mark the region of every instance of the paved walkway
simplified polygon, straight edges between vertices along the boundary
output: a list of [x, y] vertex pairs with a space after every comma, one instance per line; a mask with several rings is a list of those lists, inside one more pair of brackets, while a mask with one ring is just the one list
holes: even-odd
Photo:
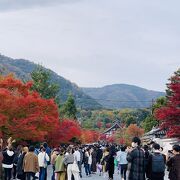
[[[82, 180], [108, 180], [108, 177], [99, 176], [98, 174], [94, 174], [90, 177], [86, 177], [84, 173], [83, 172], [83, 176]], [[116, 171], [114, 175], [114, 180], [121, 180], [120, 175], [116, 174], [118, 173]], [[164, 179], [164, 180], [168, 180], [168, 179], [167, 176], [168, 178], [167, 174], [168, 174], [166, 171], [166, 175]]]
[[[92, 176], [90, 177], [86, 177], [85, 173], [84, 168], [82, 168], [83, 174], [82, 172], [83, 178], [82, 176], [81, 180], [108, 180], [108, 179], [107, 175], [106, 177], [101, 176], [100, 177], [98, 173], [90, 175]], [[49, 166], [48, 167], [48, 176], [47, 180], [51, 180], [52, 169], [51, 168], [53, 167]], [[114, 175], [114, 180], [121, 180], [120, 175], [116, 174], [118, 173], [116, 171]], [[168, 178], [168, 172], [166, 172], [166, 176], [165, 176], [164, 180], [168, 180], [167, 176]]]

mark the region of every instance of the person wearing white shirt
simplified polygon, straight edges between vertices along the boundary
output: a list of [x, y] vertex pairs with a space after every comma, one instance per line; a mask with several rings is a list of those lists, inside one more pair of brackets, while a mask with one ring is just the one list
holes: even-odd
[[77, 162], [79, 170], [79, 174], [81, 178], [82, 177], [81, 170], [81, 164], [82, 166], [81, 157], [81, 153], [79, 151], [78, 147], [75, 148], [74, 157]]
[[125, 180], [126, 180], [126, 174], [128, 162], [127, 159], [127, 152], [125, 152], [126, 148], [124, 145], [122, 148], [121, 146], [121, 152], [120, 152], [118, 157], [118, 161], [120, 165], [121, 173], [121, 178]]
[[120, 163], [119, 163], [121, 151], [120, 149], [116, 154], [116, 159], [118, 164], [117, 171], [118, 169], [118, 174], [120, 174]]
[[47, 162], [51, 160], [50, 159], [47, 153], [46, 154], [46, 149], [43, 147], [40, 148], [41, 151], [38, 155], [38, 161], [40, 169], [39, 180], [43, 180], [47, 179]]

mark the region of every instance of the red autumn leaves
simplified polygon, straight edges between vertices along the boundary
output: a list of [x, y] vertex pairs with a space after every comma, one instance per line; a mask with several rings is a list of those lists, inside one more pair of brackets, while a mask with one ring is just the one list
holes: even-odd
[[160, 123], [162, 128], [166, 128], [167, 130], [167, 136], [170, 137], [179, 137], [180, 139], [180, 70], [179, 70], [174, 74], [175, 75], [171, 77], [170, 82], [168, 85], [167, 98], [168, 101], [166, 106], [156, 110], [155, 115], [157, 119], [158, 119]]
[[56, 105], [53, 100], [47, 100], [40, 97], [38, 93], [30, 91], [32, 84], [31, 82], [25, 83], [25, 84], [11, 76], [0, 77], [0, 123], [1, 135], [6, 137], [7, 136], [11, 136], [14, 138], [24, 140], [31, 140], [35, 141], [42, 140], [52, 131], [53, 131], [58, 123], [58, 110]]
[[48, 141], [55, 146], [55, 143], [65, 143], [69, 142], [72, 138], [76, 138], [81, 140], [81, 136], [84, 132], [84, 137], [89, 141], [86, 134], [84, 130], [81, 130], [80, 124], [72, 120], [66, 120], [60, 121], [59, 118], [58, 108], [53, 99], [44, 99], [36, 92], [31, 91], [32, 82], [23, 83], [22, 81], [16, 79], [12, 76], [0, 76], [0, 136], [5, 138], [11, 136], [16, 139], [22, 141]]

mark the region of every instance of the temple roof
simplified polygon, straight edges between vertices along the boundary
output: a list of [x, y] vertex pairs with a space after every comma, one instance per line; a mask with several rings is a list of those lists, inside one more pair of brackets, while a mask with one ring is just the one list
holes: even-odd
[[122, 130], [122, 128], [120, 124], [120, 120], [118, 119], [115, 121], [114, 121], [112, 126], [102, 133], [105, 134], [111, 131], [111, 130], [115, 128], [116, 129], [121, 128]]

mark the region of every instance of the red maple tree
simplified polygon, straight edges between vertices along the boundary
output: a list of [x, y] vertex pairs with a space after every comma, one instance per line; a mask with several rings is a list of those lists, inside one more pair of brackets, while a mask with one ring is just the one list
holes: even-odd
[[171, 83], [167, 84], [168, 89], [167, 92], [167, 104], [166, 106], [156, 110], [155, 113], [155, 117], [159, 120], [160, 124], [161, 127], [167, 129], [167, 136], [170, 137], [179, 137], [180, 139], [180, 68], [178, 71], [174, 73], [174, 75], [170, 78], [170, 82]]
[[32, 86], [32, 82], [23, 83], [23, 82], [19, 80], [14, 78], [14, 77], [10, 75], [4, 77], [0, 75], [0, 128], [1, 136], [6, 137], [11, 136], [17, 140], [43, 141], [47, 137], [50, 132], [54, 131], [59, 122], [59, 118], [58, 109], [53, 99], [48, 100], [41, 98], [39, 94], [30, 90], [31, 86]]

